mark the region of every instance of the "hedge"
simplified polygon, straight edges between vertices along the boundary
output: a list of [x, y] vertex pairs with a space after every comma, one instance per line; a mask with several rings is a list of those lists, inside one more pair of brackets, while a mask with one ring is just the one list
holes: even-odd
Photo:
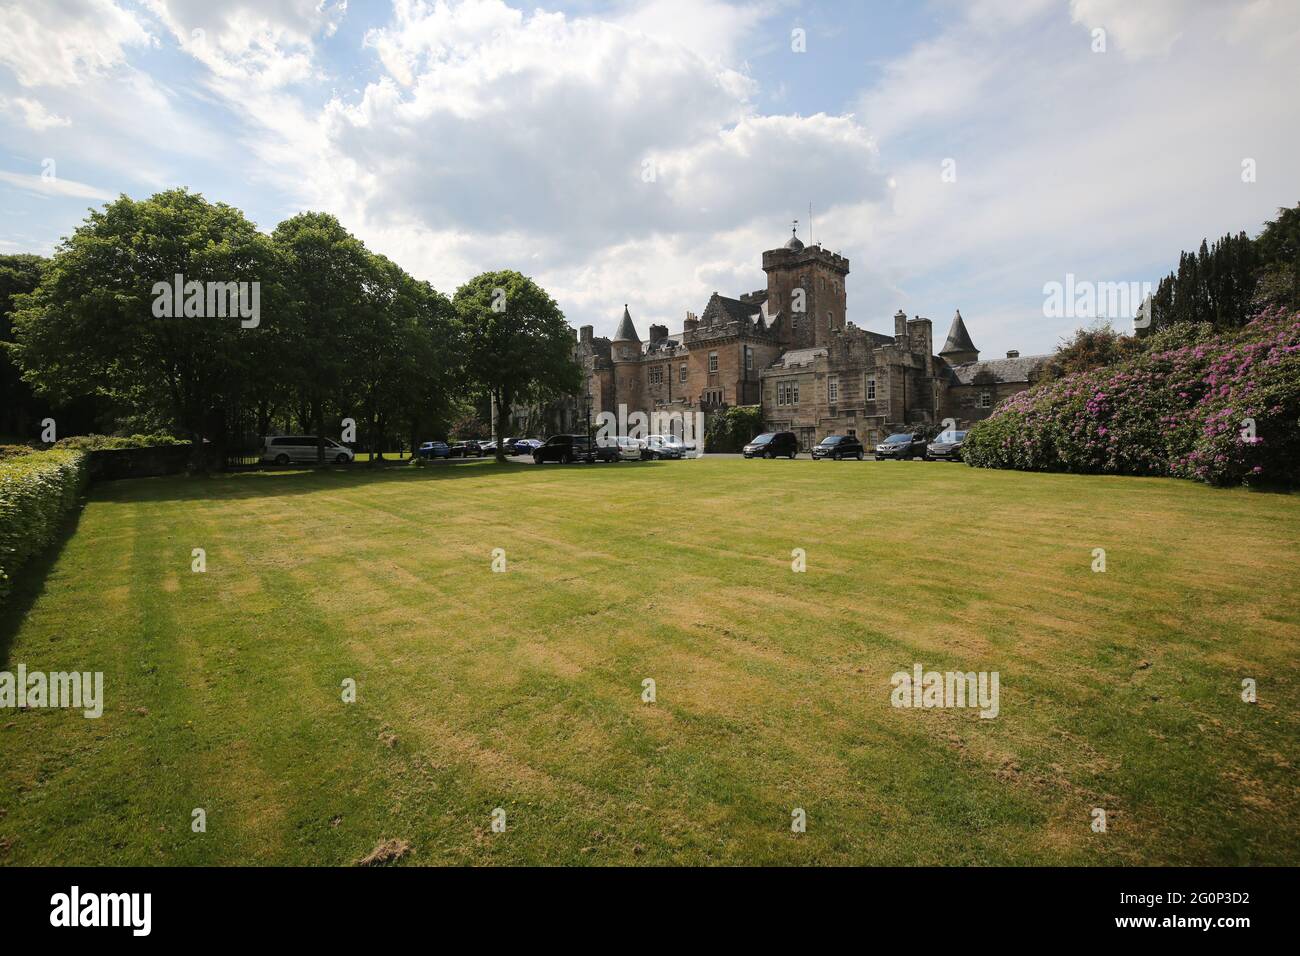
[[11, 587], [16, 573], [28, 560], [48, 547], [56, 537], [65, 515], [75, 507], [86, 482], [86, 455], [80, 451], [53, 449], [0, 460], [0, 604], [4, 601]]
[[1217, 485], [1300, 482], [1300, 314], [1276, 310], [1262, 313], [1241, 330], [1217, 334], [1210, 326], [1176, 326], [1153, 337], [1149, 348], [1137, 357], [1047, 383], [1009, 398], [987, 419], [971, 427], [963, 447], [963, 458], [973, 466], [1030, 470], [1184, 477]]

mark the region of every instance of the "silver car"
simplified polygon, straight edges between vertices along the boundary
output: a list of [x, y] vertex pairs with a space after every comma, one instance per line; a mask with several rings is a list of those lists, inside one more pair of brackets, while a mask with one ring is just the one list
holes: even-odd
[[[317, 462], [318, 438], [314, 436], [277, 436], [267, 438], [261, 462], [286, 465], [292, 462]], [[352, 450], [330, 439], [324, 438], [324, 461], [342, 464], [353, 461], [355, 456]]]

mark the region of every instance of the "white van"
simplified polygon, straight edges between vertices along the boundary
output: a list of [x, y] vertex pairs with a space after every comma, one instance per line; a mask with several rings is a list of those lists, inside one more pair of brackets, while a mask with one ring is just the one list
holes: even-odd
[[[267, 438], [261, 462], [284, 465], [294, 462], [317, 462], [318, 439], [314, 436], [278, 436]], [[326, 437], [324, 441], [324, 451], [325, 461], [337, 463], [349, 463], [355, 458], [352, 450]]]

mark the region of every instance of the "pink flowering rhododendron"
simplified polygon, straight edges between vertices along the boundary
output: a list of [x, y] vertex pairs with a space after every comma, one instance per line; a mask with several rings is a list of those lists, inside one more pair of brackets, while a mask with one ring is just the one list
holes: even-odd
[[1059, 379], [1012, 396], [969, 432], [963, 450], [965, 459], [974, 466], [1022, 469], [1184, 477], [1219, 484], [1300, 481], [1300, 314], [1275, 310], [1260, 314], [1243, 329], [1220, 334], [1205, 326], [1176, 326], [1154, 335], [1146, 351], [1126, 361]]

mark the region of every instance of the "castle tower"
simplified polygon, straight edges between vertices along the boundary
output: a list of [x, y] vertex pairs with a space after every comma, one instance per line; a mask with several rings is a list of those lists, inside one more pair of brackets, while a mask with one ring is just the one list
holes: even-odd
[[613, 368], [614, 404], [627, 404], [629, 412], [644, 409], [641, 361], [641, 343], [625, 303], [625, 310], [611, 343], [611, 357]]
[[805, 246], [794, 233], [797, 228], [797, 220], [791, 238], [780, 248], [763, 252], [762, 265], [768, 279], [767, 310], [770, 315], [782, 314], [782, 344], [786, 349], [829, 345], [834, 331], [843, 331], [846, 319], [845, 278], [849, 271], [849, 261], [816, 245]]
[[955, 366], [970, 362], [978, 361], [979, 351], [974, 345], [961, 317], [959, 309], [957, 310], [950, 328], [945, 345], [939, 354], [950, 365]]

